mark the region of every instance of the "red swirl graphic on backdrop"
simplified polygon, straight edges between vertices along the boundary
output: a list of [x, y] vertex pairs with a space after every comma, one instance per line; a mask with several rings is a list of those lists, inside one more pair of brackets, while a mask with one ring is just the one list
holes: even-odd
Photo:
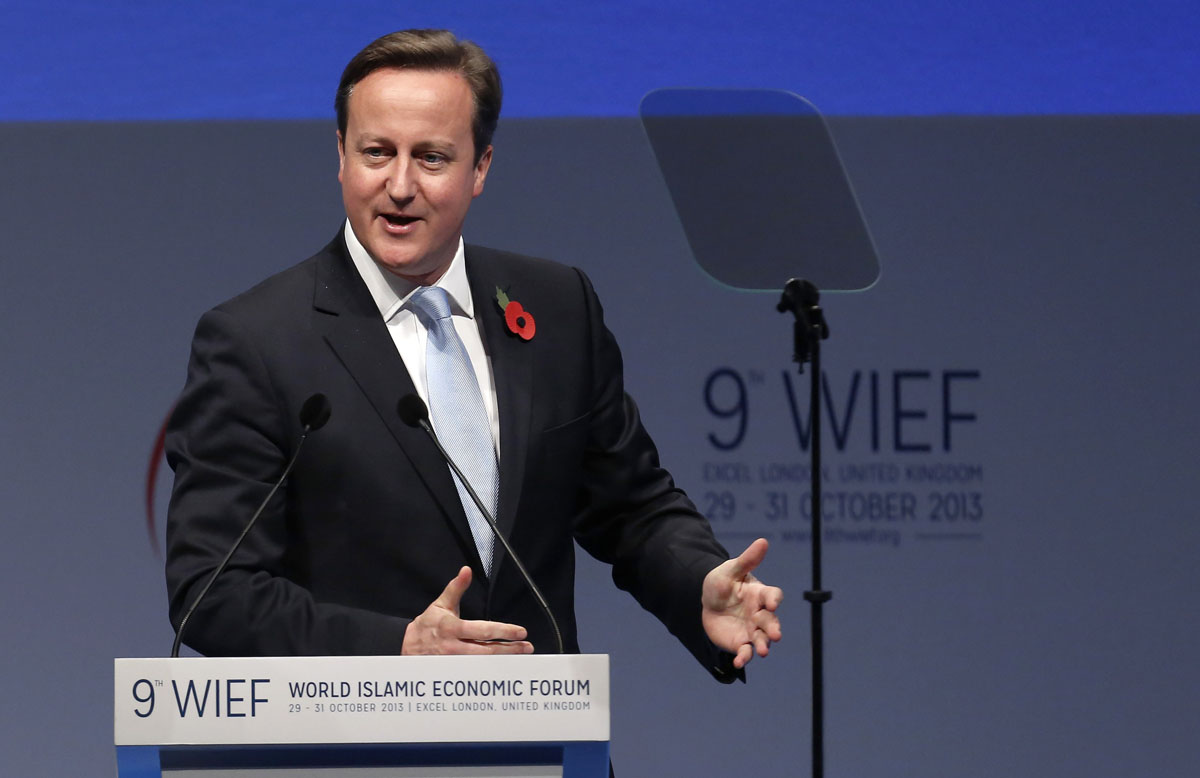
[[164, 457], [166, 429], [174, 406], [173, 404], [165, 416], [156, 436], [150, 456], [145, 485], [145, 506], [147, 531], [150, 544], [156, 555], [161, 558], [161, 553], [157, 541], [156, 519], [154, 509], [156, 490], [157, 476]]

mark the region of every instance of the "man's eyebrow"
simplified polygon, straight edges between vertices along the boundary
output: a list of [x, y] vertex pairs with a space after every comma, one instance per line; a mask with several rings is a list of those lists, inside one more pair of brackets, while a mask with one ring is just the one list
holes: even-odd
[[445, 138], [431, 137], [413, 144], [413, 148], [420, 148], [435, 147], [440, 149], [457, 150], [457, 145], [451, 138]]
[[[437, 148], [457, 152], [458, 144], [450, 138], [430, 137], [411, 144], [413, 149]], [[374, 134], [363, 134], [354, 139], [354, 145], [359, 148], [367, 146], [379, 145], [388, 146], [394, 145], [393, 141], [385, 136]]]
[[390, 141], [382, 136], [374, 135], [361, 135], [355, 139], [356, 145], [360, 147], [366, 145], [390, 145]]

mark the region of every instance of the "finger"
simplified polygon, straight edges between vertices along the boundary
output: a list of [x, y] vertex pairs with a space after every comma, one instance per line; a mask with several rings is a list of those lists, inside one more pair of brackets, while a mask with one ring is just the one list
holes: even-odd
[[777, 642], [782, 639], [781, 624], [779, 620], [774, 614], [767, 611], [760, 611], [754, 615], [751, 619], [755, 627], [763, 633], [770, 641]]
[[478, 620], [465, 620], [459, 622], [457, 626], [457, 638], [461, 640], [480, 641], [523, 641], [527, 636], [527, 630], [519, 625], [497, 622]]
[[764, 657], [768, 655], [769, 651], [770, 641], [766, 633], [761, 630], [756, 630], [753, 639], [755, 651], [759, 656]]
[[529, 641], [463, 641], [463, 645], [470, 645], [485, 649], [482, 653], [495, 654], [530, 654], [534, 653], [534, 646]]
[[753, 542], [734, 560], [733, 575], [734, 579], [740, 579], [751, 573], [764, 559], [769, 545], [765, 538], [759, 538]]
[[765, 608], [770, 611], [776, 610], [783, 601], [783, 592], [781, 588], [768, 586], [763, 590], [762, 601]]
[[533, 654], [533, 645], [523, 641], [501, 643], [468, 641], [457, 641], [444, 653], [466, 655]]
[[740, 646], [733, 660], [733, 665], [735, 669], [741, 669], [745, 667], [748, 662], [752, 659], [754, 653], [751, 645], [747, 643]]
[[472, 577], [471, 569], [464, 565], [432, 604], [438, 606], [457, 614], [459, 610], [459, 604], [463, 595], [470, 585]]

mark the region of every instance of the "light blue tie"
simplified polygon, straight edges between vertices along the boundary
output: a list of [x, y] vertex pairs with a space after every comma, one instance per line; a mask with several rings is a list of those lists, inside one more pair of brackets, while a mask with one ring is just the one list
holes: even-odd
[[[420, 287], [410, 296], [414, 310], [427, 331], [426, 364], [425, 368], [432, 424], [443, 446], [462, 471], [494, 517], [496, 511], [498, 488], [498, 466], [489, 423], [477, 378], [465, 348], [454, 327], [447, 293], [440, 287]], [[486, 574], [491, 575], [494, 536], [487, 521], [477, 508], [463, 484], [452, 474]]]

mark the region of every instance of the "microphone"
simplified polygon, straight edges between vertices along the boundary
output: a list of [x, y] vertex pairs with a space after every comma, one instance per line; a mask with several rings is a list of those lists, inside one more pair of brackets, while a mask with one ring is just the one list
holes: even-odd
[[316, 393], [308, 398], [303, 404], [299, 414], [299, 418], [302, 428], [302, 437], [308, 433], [318, 430], [327, 423], [331, 415], [331, 405], [327, 397], [322, 393]]
[[217, 578], [225, 569], [233, 555], [256, 522], [270, 500], [290, 473], [298, 458], [308, 434], [321, 428], [327, 423], [331, 415], [331, 404], [324, 393], [316, 393], [308, 398], [302, 405], [299, 415], [302, 432], [294, 453], [284, 470], [223, 559], [213, 572], [204, 586], [185, 613], [176, 632], [170, 656], [177, 659], [185, 628], [190, 618]]
[[418, 395], [410, 393], [402, 397], [398, 406], [398, 414], [407, 426], [423, 429], [430, 438], [438, 451], [464, 486], [476, 506], [487, 521], [495, 537], [501, 544], [516, 566], [544, 613], [553, 631], [559, 655], [565, 653], [560, 630], [556, 620], [543, 594], [510, 544], [507, 538], [501, 533], [495, 520], [457, 465], [444, 449], [429, 423], [428, 409], [425, 403]]
[[[398, 413], [402, 420], [407, 426], [414, 427], [419, 426], [436, 439], [428, 422], [428, 409], [424, 401], [417, 394], [411, 393], [400, 398], [398, 409]], [[439, 451], [443, 449], [438, 445]]]

